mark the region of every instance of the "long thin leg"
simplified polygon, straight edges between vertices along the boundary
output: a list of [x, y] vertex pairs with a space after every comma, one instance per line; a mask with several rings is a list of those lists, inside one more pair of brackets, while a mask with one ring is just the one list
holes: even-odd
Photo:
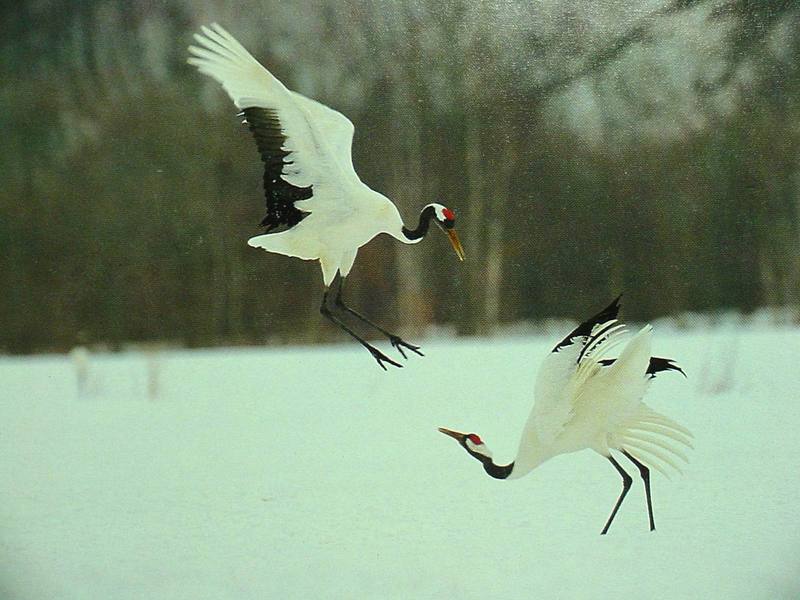
[[407, 358], [403, 349], [404, 347], [412, 351], [421, 356], [424, 356], [417, 346], [407, 343], [398, 336], [389, 332], [345, 304], [342, 296], [342, 292], [345, 278], [340, 276], [337, 291], [335, 298], [335, 303], [337, 307], [346, 311], [366, 324], [372, 327], [380, 332], [388, 338], [392, 346], [398, 349], [403, 358]]
[[650, 528], [650, 531], [654, 531], [655, 529], [651, 496], [650, 479], [650, 473], [648, 468], [637, 459], [624, 449], [622, 453], [632, 462], [636, 465], [639, 470], [642, 479], [644, 483]]
[[602, 535], [606, 534], [613, 520], [632, 484], [632, 478], [610, 454], [607, 458], [617, 470], [620, 474], [623, 480], [623, 489], [612, 512], [601, 533]]
[[402, 365], [389, 358], [351, 330], [336, 316], [331, 311], [327, 304], [328, 294], [327, 288], [324, 293], [322, 303], [320, 307], [320, 313], [329, 320], [351, 336], [368, 350], [376, 360], [381, 368], [387, 370], [383, 363], [386, 362], [394, 366], [402, 368]]

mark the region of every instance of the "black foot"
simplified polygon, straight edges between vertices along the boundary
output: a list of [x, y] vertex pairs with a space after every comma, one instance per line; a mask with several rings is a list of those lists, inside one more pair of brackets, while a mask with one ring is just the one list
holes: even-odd
[[396, 367], [401, 368], [404, 366], [400, 364], [391, 359], [381, 352], [369, 344], [365, 344], [365, 348], [370, 352], [377, 362], [380, 367], [385, 371], [387, 370], [386, 366], [382, 363], [386, 362]]
[[403, 340], [397, 336], [391, 335], [389, 338], [391, 345], [397, 349], [405, 360], [407, 357], [403, 349], [406, 348], [419, 355], [420, 357], [425, 355], [420, 351], [420, 347], [408, 343]]

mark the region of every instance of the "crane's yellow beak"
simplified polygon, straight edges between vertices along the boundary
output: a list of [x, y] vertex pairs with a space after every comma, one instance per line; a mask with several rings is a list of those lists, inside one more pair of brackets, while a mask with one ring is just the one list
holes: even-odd
[[451, 430], [441, 427], [437, 429], [438, 431], [455, 439], [458, 441], [462, 440], [465, 436], [465, 434]]
[[447, 229], [446, 232], [455, 251], [460, 261], [464, 261], [465, 257], [464, 251], [457, 234], [454, 229]]

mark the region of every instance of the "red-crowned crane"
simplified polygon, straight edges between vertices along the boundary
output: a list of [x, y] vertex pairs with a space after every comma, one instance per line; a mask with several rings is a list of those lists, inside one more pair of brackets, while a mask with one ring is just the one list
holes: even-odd
[[[455, 212], [440, 204], [430, 203], [422, 209], [417, 226], [412, 230], [405, 226], [396, 206], [385, 196], [371, 189], [360, 180], [353, 167], [351, 153], [354, 126], [343, 114], [288, 89], [256, 60], [230, 33], [215, 23], [194, 36], [199, 46], [189, 46], [189, 63], [220, 83], [241, 113], [253, 134], [265, 168], [264, 180], [267, 214], [261, 223], [266, 232], [250, 239], [248, 245], [288, 256], [320, 261], [325, 289], [320, 310], [323, 315], [363, 345], [385, 371], [385, 363], [402, 367], [363, 339], [342, 321], [345, 312], [384, 334], [405, 359], [404, 348], [421, 355], [419, 347], [408, 343], [348, 307], [342, 299], [342, 288], [355, 260], [358, 249], [379, 234], [386, 233], [406, 244], [418, 243], [426, 234], [432, 221], [446, 233], [459, 259], [464, 260], [464, 252], [454, 228]], [[335, 279], [338, 283], [331, 306], [328, 299]]]
[[557, 344], [541, 365], [535, 387], [535, 404], [523, 430], [517, 456], [509, 465], [498, 465], [493, 462], [491, 452], [477, 433], [466, 434], [444, 428], [438, 430], [455, 439], [468, 454], [482, 463], [485, 471], [496, 479], [514, 479], [522, 477], [552, 457], [585, 449], [592, 449], [610, 462], [623, 478], [623, 489], [601, 533], [606, 534], [633, 480], [611, 453], [618, 451], [636, 466], [644, 483], [650, 530], [655, 529], [652, 505], [649, 471], [652, 467], [668, 476], [667, 468], [679, 470], [675, 459], [689, 461], [680, 446], [691, 447], [691, 433], [673, 420], [656, 412], [642, 401], [649, 382], [659, 372], [673, 370], [686, 374], [673, 360], [651, 356], [651, 325], [645, 326], [625, 344], [618, 358], [608, 358], [609, 351], [624, 341], [624, 325], [618, 322], [619, 297], [604, 310], [581, 324]]

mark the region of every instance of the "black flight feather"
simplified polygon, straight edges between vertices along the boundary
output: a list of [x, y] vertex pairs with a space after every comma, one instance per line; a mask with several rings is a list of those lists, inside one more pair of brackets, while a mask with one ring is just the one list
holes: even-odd
[[260, 224], [267, 228], [267, 232], [282, 226], [290, 229], [308, 215], [294, 206], [294, 202], [311, 198], [313, 194], [312, 186], [298, 188], [282, 178], [284, 167], [293, 163], [288, 158], [292, 153], [284, 148], [286, 138], [276, 111], [272, 109], [260, 107], [249, 107], [242, 110], [244, 120], [253, 134], [265, 169], [263, 181], [266, 200], [266, 215]]
[[[656, 376], [657, 373], [672, 370], [677, 371], [686, 377], [686, 375], [682, 368], [676, 364], [673, 359], [669, 359], [657, 357], [651, 357], [646, 373], [648, 375], [652, 378]], [[603, 366], [611, 366], [617, 359], [602, 359], [598, 362]]]
[[574, 343], [575, 338], [579, 338], [583, 337], [588, 338], [595, 326], [616, 319], [619, 311], [621, 295], [615, 299], [605, 308], [594, 316], [583, 322], [554, 347], [553, 352], [557, 352], [563, 348]]

